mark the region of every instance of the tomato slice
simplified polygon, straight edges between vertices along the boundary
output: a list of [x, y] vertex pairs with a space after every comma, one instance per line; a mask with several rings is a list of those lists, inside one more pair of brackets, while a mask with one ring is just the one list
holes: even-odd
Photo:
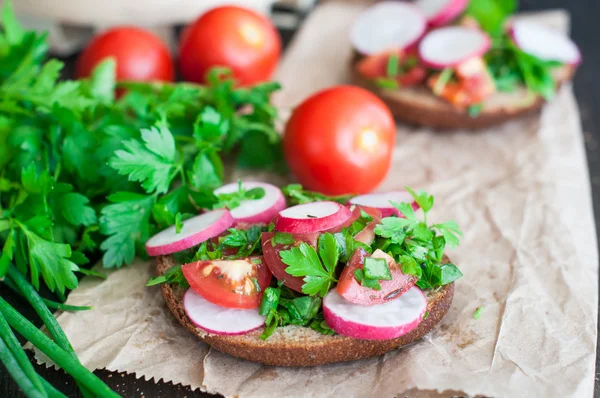
[[[387, 67], [389, 58], [394, 52], [398, 54], [401, 63], [405, 55], [400, 51], [388, 51], [369, 56], [364, 58], [358, 62], [356, 68], [361, 75], [369, 79], [386, 78], [387, 76]], [[401, 88], [419, 84], [425, 81], [427, 74], [426, 69], [420, 65], [416, 65], [405, 71], [395, 78]]]
[[[260, 304], [263, 291], [269, 286], [272, 275], [261, 256], [256, 256], [248, 259], [234, 260], [212, 260], [189, 263], [182, 266], [183, 273], [191, 288], [202, 297], [213, 304], [229, 308], [257, 308]], [[256, 281], [259, 285], [260, 291], [256, 287]]]
[[288, 250], [292, 247], [297, 246], [302, 242], [306, 243], [315, 248], [317, 247], [317, 241], [320, 233], [294, 234], [292, 236], [295, 243], [289, 244], [275, 244], [273, 240], [276, 232], [266, 232], [262, 234], [262, 246], [264, 259], [269, 269], [276, 279], [280, 281], [286, 286], [295, 291], [302, 293], [303, 278], [290, 275], [284, 270], [289, 266], [282, 262], [279, 252], [283, 250]]
[[358, 249], [341, 273], [337, 287], [338, 293], [347, 300], [355, 304], [368, 305], [372, 305], [384, 303], [400, 296], [416, 284], [416, 279], [413, 275], [404, 274], [401, 270], [401, 266], [395, 263], [392, 258], [381, 250], [377, 250], [370, 256], [376, 258], [384, 258], [387, 262], [392, 276], [392, 280], [383, 280], [379, 281], [382, 290], [375, 290], [361, 285], [356, 279], [354, 275], [354, 270], [363, 268], [365, 258], [369, 256], [364, 250]]

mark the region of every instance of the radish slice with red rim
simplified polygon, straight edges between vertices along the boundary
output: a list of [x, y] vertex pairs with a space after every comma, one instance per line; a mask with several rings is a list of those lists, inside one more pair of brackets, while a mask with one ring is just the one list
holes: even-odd
[[411, 204], [413, 210], [417, 210], [419, 207], [410, 194], [405, 191], [394, 191], [396, 192], [378, 193], [374, 193], [356, 196], [349, 200], [349, 203], [364, 206], [366, 206], [378, 209], [381, 213], [383, 217], [387, 217], [395, 215], [399, 217], [404, 217], [390, 202], [399, 203], [405, 202]]
[[370, 55], [391, 49], [402, 50], [416, 43], [425, 31], [426, 27], [426, 19], [422, 12], [415, 6], [406, 2], [386, 1], [371, 6], [358, 17], [351, 27], [350, 38], [352, 44], [356, 50], [365, 55]]
[[354, 304], [346, 300], [333, 288], [323, 299], [323, 308], [324, 318], [330, 328], [339, 334], [350, 337], [367, 340], [384, 340], [396, 338], [409, 333], [420, 324], [427, 309], [427, 300], [424, 294], [418, 287], [414, 286], [398, 298], [385, 303], [369, 306]]
[[491, 41], [488, 35], [481, 31], [476, 29], [460, 26], [450, 26], [431, 31], [424, 37], [419, 46], [419, 51], [420, 57], [425, 64], [431, 68], [442, 69], [450, 67], [454, 67], [474, 57], [480, 56], [487, 52], [491, 45]]
[[190, 248], [222, 233], [233, 225], [234, 220], [230, 212], [225, 209], [217, 209], [191, 218], [184, 221], [181, 231], [177, 234], [175, 226], [170, 227], [158, 233], [149, 239], [146, 243], [146, 250], [149, 256], [167, 255]]
[[351, 211], [346, 207], [338, 203], [330, 201], [324, 201], [298, 205], [282, 210], [275, 219], [275, 229], [278, 231], [298, 234], [301, 233], [308, 233], [324, 231], [337, 227], [347, 221], [351, 216]]
[[511, 27], [510, 33], [514, 42], [523, 52], [545, 61], [556, 61], [567, 64], [573, 65], [578, 64], [581, 60], [581, 54], [576, 44], [567, 36], [556, 31], [535, 23], [522, 20], [516, 20]]
[[415, 5], [421, 9], [426, 17], [430, 26], [441, 26], [455, 19], [464, 11], [470, 0], [416, 0]]
[[203, 298], [190, 288], [186, 292], [183, 299], [183, 304], [186, 315], [195, 326], [209, 333], [221, 335], [241, 335], [257, 329], [263, 326], [265, 321], [265, 317], [260, 315], [256, 309], [240, 309], [220, 307], [208, 301]]
[[[245, 200], [241, 202], [239, 206], [229, 210], [237, 223], [259, 224], [268, 224], [279, 211], [285, 209], [286, 205], [285, 197], [279, 188], [271, 184], [256, 182], [242, 182], [242, 189], [249, 190], [255, 188], [260, 188], [264, 189], [265, 194], [262, 198], [253, 200]], [[214, 195], [237, 192], [239, 188], [238, 183], [232, 183], [222, 186], [214, 191]]]

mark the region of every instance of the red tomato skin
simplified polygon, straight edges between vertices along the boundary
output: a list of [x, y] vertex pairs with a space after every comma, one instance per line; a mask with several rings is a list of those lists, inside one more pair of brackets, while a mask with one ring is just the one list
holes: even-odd
[[297, 292], [302, 293], [303, 278], [290, 275], [284, 270], [289, 266], [281, 262], [280, 251], [289, 249], [294, 245], [297, 245], [304, 242], [315, 248], [317, 247], [317, 241], [320, 233], [298, 234], [293, 235], [295, 242], [293, 245], [278, 245], [273, 246], [272, 242], [275, 232], [264, 232], [261, 237], [262, 241], [263, 255], [265, 262], [276, 279], [283, 282], [285, 286]]
[[247, 295], [233, 292], [232, 286], [225, 284], [226, 277], [219, 278], [217, 268], [213, 269], [207, 276], [202, 272], [205, 268], [212, 264], [212, 261], [198, 261], [182, 265], [183, 273], [191, 288], [202, 297], [208, 301], [219, 306], [229, 308], [239, 308], [246, 309], [259, 307], [264, 290], [268, 287], [271, 281], [272, 275], [261, 256], [251, 257], [260, 260], [260, 264], [256, 264], [256, 272], [255, 276], [261, 289], [260, 292], [253, 291], [252, 295]]
[[356, 279], [354, 275], [354, 270], [364, 268], [364, 259], [370, 255], [362, 249], [358, 249], [354, 254], [346, 266], [342, 271], [336, 288], [339, 294], [347, 300], [353, 303], [363, 305], [372, 305], [381, 304], [399, 297], [416, 284], [416, 278], [411, 275], [403, 274], [399, 266], [390, 267], [390, 271], [392, 275], [393, 280], [383, 280], [379, 282], [381, 286], [382, 290], [375, 290], [361, 285]]
[[[281, 40], [277, 31], [269, 19], [255, 12], [245, 8], [233, 6], [224, 6], [215, 8], [202, 15], [185, 30], [180, 39], [179, 54], [179, 66], [184, 79], [192, 82], [203, 83], [209, 69], [216, 66], [231, 68], [239, 85], [243, 86], [269, 80], [276, 68], [281, 52]], [[253, 44], [250, 40], [257, 40]]]
[[396, 133], [395, 122], [389, 109], [378, 97], [366, 90], [351, 86], [337, 86], [317, 93], [306, 100], [295, 109], [286, 126], [283, 142], [285, 156], [290, 168], [300, 183], [308, 189], [331, 195], [351, 193], [358, 194], [370, 192], [381, 182], [388, 172], [391, 162]]
[[117, 63], [116, 80], [154, 81], [174, 81], [174, 69], [172, 59], [167, 47], [157, 36], [145, 30], [135, 27], [115, 27], [97, 36], [91, 41], [78, 58], [76, 68], [76, 74], [79, 79], [89, 76], [95, 66], [107, 57], [114, 57]]

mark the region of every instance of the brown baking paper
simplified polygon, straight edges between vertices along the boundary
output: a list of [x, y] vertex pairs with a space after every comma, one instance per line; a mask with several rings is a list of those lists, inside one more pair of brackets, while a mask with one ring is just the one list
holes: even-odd
[[[151, 262], [140, 262], [109, 273], [106, 282], [87, 278], [69, 297], [68, 304], [95, 306], [93, 311], [60, 314], [58, 318], [85, 367], [134, 372], [137, 376], [180, 383], [230, 397], [303, 397], [430, 396], [460, 394], [505, 397], [592, 397], [596, 340], [598, 260], [588, 178], [578, 110], [570, 85], [565, 87], [540, 115], [516, 121], [482, 132], [439, 133], [399, 125], [392, 169], [380, 190], [399, 189], [406, 185], [425, 189], [436, 196], [433, 221], [455, 219], [465, 232], [460, 248], [448, 253], [465, 274], [457, 283], [454, 303], [439, 327], [418, 343], [375, 359], [310, 368], [276, 368], [248, 362], [211, 350], [180, 326], [165, 307], [159, 289], [143, 286], [155, 267]], [[361, 8], [352, 4], [324, 3], [312, 13], [288, 51], [277, 76], [285, 88], [275, 101], [287, 110], [316, 90], [345, 81], [351, 49], [347, 39], [348, 25]], [[568, 18], [562, 12], [547, 13], [541, 18], [565, 30]], [[473, 316], [476, 307], [484, 307], [478, 321]]]

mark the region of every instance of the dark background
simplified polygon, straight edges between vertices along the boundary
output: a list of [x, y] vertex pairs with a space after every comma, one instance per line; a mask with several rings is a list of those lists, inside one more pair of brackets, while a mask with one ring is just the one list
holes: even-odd
[[[598, 145], [600, 138], [600, 113], [596, 113], [600, 99], [600, 32], [597, 27], [600, 23], [600, 0], [520, 0], [521, 11], [532, 11], [557, 8], [567, 9], [571, 15], [572, 36], [580, 48], [583, 55], [583, 63], [575, 78], [575, 92], [580, 109], [591, 182], [596, 224], [599, 225], [600, 203], [600, 155]], [[147, 381], [143, 379], [136, 379], [134, 375], [99, 370], [94, 372], [116, 392], [126, 397], [211, 397], [198, 391], [191, 391], [189, 387], [175, 386], [170, 383]], [[48, 369], [36, 364], [36, 370], [57, 388], [70, 397], [80, 397], [79, 391], [70, 377], [60, 370]], [[23, 395], [0, 364], [0, 397], [23, 397]], [[600, 397], [599, 364], [597, 351], [595, 390], [594, 397]], [[294, 34], [294, 29], [282, 29], [281, 33], [286, 45]], [[296, 13], [292, 8], [279, 7], [275, 12], [282, 13]], [[72, 66], [74, 58], [65, 60]]]

